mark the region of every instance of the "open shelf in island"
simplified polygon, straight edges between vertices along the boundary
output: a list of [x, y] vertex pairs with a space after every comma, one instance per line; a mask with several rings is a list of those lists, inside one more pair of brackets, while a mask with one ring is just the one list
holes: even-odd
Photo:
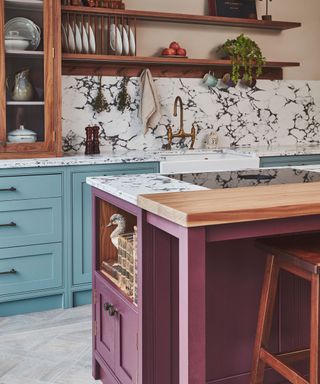
[[[133, 215], [103, 200], [99, 200], [99, 217], [98, 234], [97, 267], [101, 274], [117, 287], [126, 298], [132, 303], [137, 304], [136, 280], [137, 274], [137, 261], [136, 238], [137, 218]], [[110, 219], [115, 214], [120, 215], [125, 224], [125, 230], [121, 230], [123, 222], [116, 221], [110, 226]]]

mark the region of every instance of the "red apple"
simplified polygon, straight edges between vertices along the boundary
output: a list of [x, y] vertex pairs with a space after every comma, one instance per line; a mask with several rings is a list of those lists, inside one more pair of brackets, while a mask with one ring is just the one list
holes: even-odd
[[180, 49], [177, 49], [176, 53], [178, 54], [176, 55], [182, 56], [186, 56], [187, 53], [185, 49], [183, 48], [178, 48]]
[[172, 41], [169, 47], [170, 48], [176, 50], [177, 50], [181, 47], [180, 46], [177, 42], [173, 41], [173, 43]]
[[176, 55], [177, 51], [175, 50], [177, 49], [169, 48], [168, 47], [169, 55]]
[[170, 55], [169, 50], [170, 49], [166, 48], [164, 50], [163, 48], [162, 55], [166, 56], [164, 55]]

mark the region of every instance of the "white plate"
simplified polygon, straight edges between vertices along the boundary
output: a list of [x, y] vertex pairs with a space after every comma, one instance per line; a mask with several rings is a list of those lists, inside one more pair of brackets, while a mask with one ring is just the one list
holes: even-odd
[[118, 27], [114, 24], [111, 24], [110, 27], [110, 46], [112, 50], [117, 54], [115, 55], [121, 55], [123, 50], [123, 46], [122, 41], [121, 34]]
[[74, 34], [72, 28], [70, 24], [67, 25], [68, 35], [68, 42], [69, 52], [74, 53], [75, 53], [76, 47]]
[[90, 50], [89, 45], [89, 41], [85, 26], [82, 24], [80, 24], [79, 28], [82, 33], [82, 46], [84, 53], [88, 54]]
[[79, 28], [78, 25], [75, 25], [75, 36], [76, 52], [78, 53], [82, 53], [82, 42], [81, 33]]
[[62, 48], [63, 52], [67, 52], [69, 51], [68, 40], [65, 26], [62, 23], [61, 28], [61, 32], [62, 44]]
[[136, 50], [135, 37], [133, 32], [131, 28], [127, 25], [126, 24], [125, 28], [127, 32], [127, 34], [129, 38], [130, 51], [130, 55], [135, 56], [136, 54]]
[[96, 52], [96, 45], [95, 38], [92, 27], [90, 26], [88, 22], [86, 22], [86, 30], [89, 42], [89, 45], [90, 53], [95, 54]]
[[119, 29], [122, 36], [123, 50], [123, 54], [125, 55], [129, 55], [129, 41], [127, 32], [125, 28], [120, 24], [119, 25]]

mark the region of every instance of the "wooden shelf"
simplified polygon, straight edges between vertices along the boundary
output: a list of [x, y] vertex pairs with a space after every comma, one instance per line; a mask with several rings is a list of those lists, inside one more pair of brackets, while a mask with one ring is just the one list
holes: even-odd
[[95, 15], [105, 15], [133, 18], [137, 20], [178, 23], [206, 25], [218, 26], [239, 27], [274, 30], [279, 31], [301, 27], [301, 23], [297, 22], [277, 21], [269, 21], [250, 19], [243, 19], [220, 17], [216, 16], [196, 15], [175, 13], [129, 10], [118, 10], [102, 8], [97, 8], [74, 6], [62, 6], [62, 13], [77, 13]]
[[[202, 77], [208, 70], [212, 70], [220, 77], [231, 69], [231, 60], [226, 60], [177, 58], [157, 57], [119, 56], [84, 54], [77, 54], [65, 53], [62, 55], [63, 65], [63, 75], [98, 75], [113, 76], [117, 75], [122, 76], [139, 76], [143, 68], [150, 68], [154, 76], [159, 77]], [[282, 67], [296, 67], [301, 64], [293, 62], [268, 61], [264, 67], [264, 75], [260, 78], [269, 79], [282, 79]]]
[[5, 0], [5, 7], [17, 10], [17, 9], [22, 10], [34, 10], [41, 11], [43, 8], [43, 1], [41, 0]]
[[7, 104], [7, 106], [42, 106], [46, 103], [43, 101], [9, 101], [5, 104]]
[[9, 56], [15, 57], [17, 56], [26, 57], [39, 58], [44, 57], [44, 51], [38, 51], [20, 50], [6, 50], [6, 55]]

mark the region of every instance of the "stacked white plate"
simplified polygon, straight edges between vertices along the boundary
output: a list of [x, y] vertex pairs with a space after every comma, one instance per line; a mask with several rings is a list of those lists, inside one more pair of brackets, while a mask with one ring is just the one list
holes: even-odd
[[[94, 32], [92, 26], [87, 22], [82, 23], [70, 23], [62, 24], [62, 48], [64, 52], [75, 53], [96, 54], [97, 46]], [[105, 54], [111, 52], [116, 55], [130, 55], [134, 56], [136, 52], [135, 36], [131, 28], [127, 25], [124, 26], [120, 24], [118, 26], [114, 23], [109, 26], [106, 23], [104, 27], [104, 33], [105, 41], [109, 43], [109, 47], [107, 46], [105, 50]]]
[[62, 48], [64, 52], [75, 53], [83, 53], [87, 54], [92, 53], [92, 54], [96, 53], [96, 44], [95, 37], [92, 28], [87, 22], [83, 24], [81, 23], [72, 25], [70, 22], [64, 25], [62, 23]]

